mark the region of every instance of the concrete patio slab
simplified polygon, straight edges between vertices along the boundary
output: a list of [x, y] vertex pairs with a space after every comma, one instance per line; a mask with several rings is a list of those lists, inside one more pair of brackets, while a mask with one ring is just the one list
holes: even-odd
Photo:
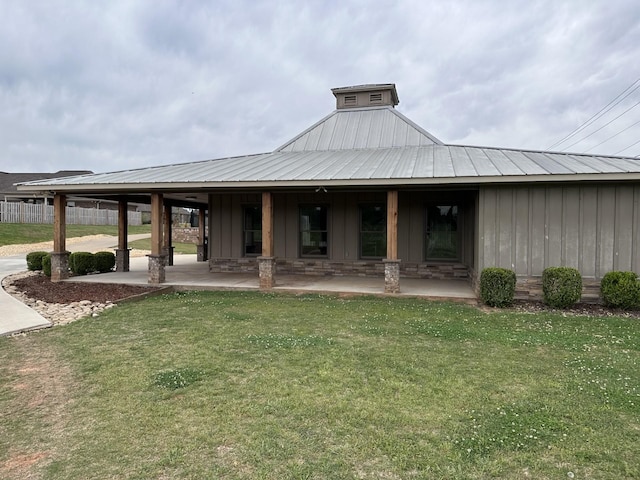
[[[172, 286], [179, 289], [220, 289], [259, 290], [259, 279], [257, 273], [210, 273], [207, 262], [196, 262], [196, 255], [174, 255], [174, 266], [166, 267], [166, 281], [162, 286]], [[276, 274], [276, 285], [273, 291], [315, 292], [382, 295], [384, 291], [384, 279], [380, 277], [333, 276], [281, 275]], [[442, 280], [401, 278], [401, 291], [397, 296], [410, 296], [440, 299], [460, 300], [472, 303], [476, 303], [476, 297], [469, 283], [463, 280]], [[139, 285], [148, 285], [148, 259], [145, 257], [131, 258], [130, 272], [115, 272], [71, 278], [64, 281], [79, 282], [116, 283]]]

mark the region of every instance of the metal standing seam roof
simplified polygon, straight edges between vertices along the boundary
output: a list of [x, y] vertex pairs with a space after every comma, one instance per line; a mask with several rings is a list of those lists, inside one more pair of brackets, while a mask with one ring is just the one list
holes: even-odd
[[20, 184], [18, 189], [24, 191], [40, 191], [44, 189], [105, 191], [118, 189], [165, 188], [242, 187], [253, 186], [356, 185], [449, 184], [458, 183], [506, 182], [640, 179], [640, 160], [634, 158], [454, 145], [446, 145], [390, 107], [336, 110], [272, 153], [243, 156], [106, 173], [34, 181]]

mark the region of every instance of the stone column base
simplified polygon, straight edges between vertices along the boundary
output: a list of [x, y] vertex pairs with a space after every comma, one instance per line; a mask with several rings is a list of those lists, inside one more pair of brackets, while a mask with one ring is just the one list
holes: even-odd
[[70, 252], [67, 251], [63, 252], [50, 252], [51, 262], [51, 282], [57, 282], [69, 278], [69, 258]]
[[198, 245], [197, 246], [197, 261], [199, 262], [203, 262], [208, 260], [207, 244], [200, 244]]
[[167, 255], [147, 255], [149, 260], [148, 267], [148, 284], [157, 284], [164, 283], [166, 278], [165, 273], [165, 267], [167, 259]]
[[385, 268], [385, 293], [390, 293], [395, 294], [400, 292], [400, 260], [394, 260], [384, 259], [383, 261]]
[[116, 272], [126, 272], [130, 271], [130, 248], [124, 249], [115, 249], [116, 255]]
[[267, 290], [272, 289], [275, 285], [275, 274], [276, 266], [275, 257], [263, 257], [261, 256], [257, 258], [258, 262], [259, 272], [260, 285], [260, 289]]

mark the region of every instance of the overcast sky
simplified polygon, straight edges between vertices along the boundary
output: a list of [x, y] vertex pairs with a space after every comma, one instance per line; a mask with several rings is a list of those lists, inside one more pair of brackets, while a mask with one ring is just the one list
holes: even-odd
[[[397, 109], [445, 143], [545, 150], [586, 121], [640, 78], [640, 0], [514, 1], [500, 0], [394, 1], [388, 0], [338, 1], [146, 1], [0, 0], [0, 171], [27, 172], [87, 169], [99, 172], [272, 151], [335, 109], [331, 88], [368, 83], [396, 83], [400, 100]], [[640, 156], [640, 105], [640, 87], [602, 118], [554, 149], [615, 155]], [[621, 114], [619, 118], [575, 145], [571, 145]]]

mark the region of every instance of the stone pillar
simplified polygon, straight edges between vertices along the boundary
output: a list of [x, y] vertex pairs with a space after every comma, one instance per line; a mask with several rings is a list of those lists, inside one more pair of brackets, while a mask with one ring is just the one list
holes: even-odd
[[51, 262], [51, 282], [58, 282], [65, 279], [69, 278], [69, 267], [68, 265], [70, 252], [66, 251], [62, 252], [50, 252]]
[[258, 259], [260, 286], [260, 289], [267, 290], [271, 290], [275, 285], [275, 273], [276, 265], [274, 257], [270, 257], [260, 256]]
[[400, 292], [400, 260], [383, 259], [383, 261], [385, 268], [385, 293], [390, 293], [395, 294]]
[[116, 254], [116, 272], [130, 272], [130, 250], [132, 249], [126, 248], [119, 248], [115, 250]]
[[166, 278], [165, 275], [166, 255], [148, 255], [149, 260], [148, 265], [148, 283], [153, 284], [157, 284], [164, 283]]

